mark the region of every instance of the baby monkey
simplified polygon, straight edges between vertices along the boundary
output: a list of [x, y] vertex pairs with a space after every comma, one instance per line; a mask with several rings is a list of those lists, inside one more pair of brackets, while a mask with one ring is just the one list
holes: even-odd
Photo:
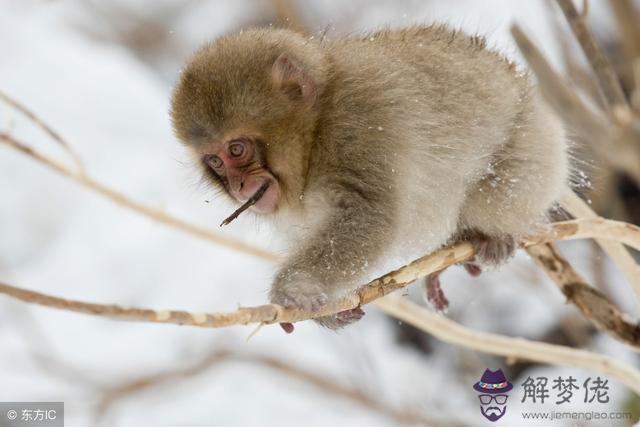
[[[562, 126], [542, 100], [525, 73], [517, 73], [514, 66], [498, 54], [485, 48], [484, 40], [437, 25], [391, 30], [333, 40], [318, 40], [284, 29], [256, 29], [225, 36], [198, 50], [183, 71], [172, 98], [172, 118], [177, 137], [189, 147], [208, 180], [236, 203], [267, 217], [288, 237], [291, 251], [274, 279], [270, 294], [271, 302], [313, 312], [372, 278], [380, 264], [393, 256], [404, 262], [464, 238], [476, 245], [477, 257], [465, 267], [475, 276], [485, 266], [498, 266], [512, 256], [517, 238], [535, 231], [566, 186], [568, 171], [565, 136]], [[363, 317], [360, 308], [317, 319], [320, 324], [335, 330]], [[427, 279], [430, 298], [441, 308], [444, 303], [436, 274]]]

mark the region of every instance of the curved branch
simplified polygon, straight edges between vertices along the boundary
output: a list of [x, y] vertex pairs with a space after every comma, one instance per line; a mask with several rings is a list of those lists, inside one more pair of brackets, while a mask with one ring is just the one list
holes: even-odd
[[609, 333], [620, 341], [630, 345], [636, 350], [640, 350], [640, 323], [633, 323], [613, 304], [608, 299], [603, 293], [588, 285], [585, 281], [560, 254], [555, 246], [549, 242], [545, 244], [532, 246], [526, 249], [537, 265], [541, 267], [557, 285], [568, 301], [575, 305], [599, 330]]
[[393, 295], [376, 302], [377, 306], [387, 313], [426, 332], [447, 343], [491, 354], [503, 356], [514, 359], [527, 360], [550, 364], [576, 367], [595, 371], [616, 378], [640, 396], [640, 372], [631, 366], [606, 355], [602, 355], [583, 350], [539, 342], [534, 342], [519, 338], [514, 338], [472, 330], [445, 317], [436, 314], [427, 309], [398, 296]]
[[[60, 298], [0, 283], [0, 293], [27, 302], [65, 310], [124, 320], [166, 323], [214, 328], [255, 323], [289, 323], [332, 314], [367, 304], [409, 284], [420, 278], [471, 258], [476, 254], [473, 247], [469, 242], [463, 242], [420, 258], [405, 266], [384, 275], [361, 287], [353, 293], [328, 305], [319, 311], [311, 312], [284, 308], [278, 305], [270, 304], [253, 307], [243, 307], [233, 312], [221, 313], [196, 313], [174, 310], [158, 310], [106, 304], [98, 304]], [[640, 229], [621, 222], [602, 220], [571, 221], [552, 224], [537, 235], [521, 242], [521, 247], [527, 247], [556, 240], [567, 240], [579, 238], [599, 238], [610, 239], [620, 235], [626, 230], [635, 237], [624, 239], [630, 246], [640, 249]], [[595, 323], [601, 323], [601, 319], [594, 319], [589, 312], [582, 312]], [[626, 342], [633, 346], [640, 346], [639, 342]], [[615, 308], [604, 296], [608, 306]]]
[[71, 156], [79, 172], [84, 173], [84, 166], [80, 157], [74, 149], [63, 139], [61, 135], [54, 130], [42, 120], [34, 113], [26, 107], [8, 95], [0, 91], [0, 99], [5, 103], [21, 113], [53, 139], [57, 143]]
[[593, 36], [587, 27], [584, 14], [580, 14], [577, 10], [572, 0], [557, 0], [557, 3], [565, 16], [576, 38], [581, 46], [590, 65], [600, 84], [605, 98], [612, 109], [621, 108], [625, 110], [629, 110], [629, 107], [619, 80], [612, 66], [597, 44]]
[[223, 235], [172, 216], [160, 210], [155, 209], [128, 197], [84, 174], [76, 174], [64, 165], [30, 147], [8, 134], [0, 132], [0, 141], [77, 183], [105, 197], [118, 205], [132, 210], [165, 225], [176, 228], [191, 235], [226, 247], [241, 252], [272, 262], [278, 261], [278, 256], [266, 250]]
[[[607, 239], [595, 238], [597, 243], [619, 268], [631, 286], [636, 296], [636, 303], [640, 304], [640, 267], [626, 248], [617, 241]], [[572, 191], [568, 191], [562, 198], [562, 206], [572, 215], [577, 218], [595, 220], [600, 218], [583, 200]], [[619, 238], [631, 237], [637, 227], [627, 224], [632, 228], [622, 229], [618, 229], [622, 232], [617, 233]], [[637, 250], [638, 246], [629, 245]], [[607, 234], [614, 232], [611, 229]]]

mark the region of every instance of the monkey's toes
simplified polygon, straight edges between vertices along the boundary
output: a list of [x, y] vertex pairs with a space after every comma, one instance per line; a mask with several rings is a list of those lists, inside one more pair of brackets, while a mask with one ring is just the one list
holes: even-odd
[[482, 273], [482, 269], [481, 266], [473, 262], [473, 258], [470, 262], [466, 262], [462, 263], [462, 265], [468, 273], [470, 275], [473, 277], [477, 277]]
[[288, 334], [290, 334], [295, 331], [294, 330], [295, 328], [293, 324], [288, 322], [286, 323], [281, 323], [279, 324], [282, 329]]
[[424, 287], [424, 295], [427, 302], [433, 306], [436, 311], [443, 312], [448, 308], [449, 302], [442, 289], [439, 277], [442, 272], [437, 272], [429, 275], [425, 278]]
[[511, 235], [491, 236], [480, 233], [476, 233], [471, 237], [471, 242], [474, 246], [476, 250], [476, 256], [477, 264], [495, 267], [504, 264], [514, 255], [516, 247], [515, 239]]

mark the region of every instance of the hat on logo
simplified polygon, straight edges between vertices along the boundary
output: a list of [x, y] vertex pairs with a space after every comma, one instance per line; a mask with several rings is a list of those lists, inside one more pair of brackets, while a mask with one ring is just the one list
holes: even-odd
[[486, 369], [479, 381], [472, 386], [477, 391], [482, 393], [497, 394], [505, 393], [511, 390], [513, 386], [506, 378], [501, 369], [494, 371]]

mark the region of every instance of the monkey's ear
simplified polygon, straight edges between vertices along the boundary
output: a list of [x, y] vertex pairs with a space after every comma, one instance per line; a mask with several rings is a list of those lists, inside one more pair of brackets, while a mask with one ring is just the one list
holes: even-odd
[[314, 103], [316, 96], [316, 90], [314, 82], [309, 75], [297, 61], [283, 52], [275, 61], [272, 67], [272, 81], [275, 88], [282, 91], [292, 100], [301, 101], [310, 106]]

